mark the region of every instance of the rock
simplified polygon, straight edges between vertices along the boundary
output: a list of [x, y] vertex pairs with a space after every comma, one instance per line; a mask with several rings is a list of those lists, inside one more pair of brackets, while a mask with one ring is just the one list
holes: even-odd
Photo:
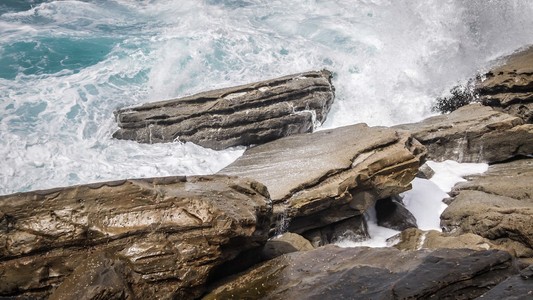
[[313, 245], [306, 239], [298, 234], [292, 233], [287, 232], [279, 236], [269, 239], [265, 245], [262, 252], [262, 256], [264, 260], [268, 260], [289, 253], [300, 251], [306, 251], [314, 249]]
[[307, 231], [304, 234], [305, 238], [309, 240], [314, 247], [318, 247], [347, 240], [352, 241], [361, 241], [369, 239], [370, 237], [368, 230], [367, 224], [363, 215], [352, 217], [320, 228]]
[[486, 299], [495, 299], [518, 300], [525, 300], [533, 298], [533, 279], [530, 275], [526, 275], [526, 273], [530, 274], [533, 273], [533, 265], [530, 265], [529, 267], [521, 271], [519, 275], [515, 275], [500, 283], [493, 288], [489, 291], [481, 296], [479, 298]]
[[475, 234], [469, 233], [457, 235], [455, 236], [449, 233], [445, 233], [434, 230], [425, 231], [415, 228], [410, 228], [390, 239], [396, 239], [397, 241], [394, 247], [401, 250], [438, 249], [444, 248], [455, 249], [490, 250], [488, 249], [507, 250], [505, 248], [494, 244], [489, 240]]
[[291, 219], [287, 227], [290, 232], [301, 233], [362, 214], [379, 199], [395, 195], [411, 188], [410, 183], [416, 174], [426, 150], [408, 134], [382, 127], [368, 127], [365, 123], [350, 126], [287, 137], [248, 149], [243, 156], [218, 173], [251, 178], [264, 184], [269, 190], [274, 207], [274, 213], [283, 220]]
[[533, 153], [533, 125], [524, 123], [521, 118], [500, 112], [490, 107], [476, 103], [464, 106], [449, 114], [431, 117], [420, 122], [395, 126], [392, 128], [407, 130], [428, 149], [428, 159], [437, 161], [450, 160], [461, 162], [487, 162], [491, 163], [504, 161], [514, 157]]
[[416, 177], [429, 180], [434, 176], [435, 172], [431, 167], [429, 167], [427, 163], [425, 163], [419, 168], [419, 172], [418, 172]]
[[488, 239], [493, 243], [513, 250], [518, 257], [533, 258], [533, 252], [533, 163], [533, 159], [524, 159], [490, 166], [487, 172], [477, 176], [470, 176], [471, 180], [456, 185], [452, 191], [453, 200], [441, 216], [441, 226], [447, 231], [458, 234], [465, 233], [473, 233]]
[[142, 299], [178, 297], [184, 300], [201, 296], [205, 284], [215, 268], [235, 258], [244, 251], [262, 246], [267, 241], [272, 215], [272, 209], [266, 188], [261, 184], [250, 180], [224, 176], [198, 176], [124, 180], [0, 196], [0, 296], [40, 298], [53, 294], [54, 299], [70, 298], [71, 292], [89, 299], [120, 298], [130, 295]]
[[501, 59], [503, 63], [489, 71], [485, 76], [485, 80], [481, 81], [476, 87], [476, 92], [478, 93], [480, 101], [485, 104], [496, 108], [506, 113], [520, 117], [527, 123], [533, 123], [533, 46]]
[[391, 248], [344, 248], [328, 245], [311, 251], [290, 253], [255, 267], [242, 274], [231, 281], [217, 287], [205, 296], [204, 300], [219, 299], [393, 299], [472, 299], [479, 296], [517, 272], [513, 265], [513, 259], [507, 252], [490, 250], [486, 251], [476, 251], [465, 249], [441, 249], [432, 251], [424, 250], [406, 252]]
[[375, 207], [377, 220], [377, 224], [380, 226], [400, 231], [404, 230], [408, 228], [417, 228], [417, 224], [416, 219], [408, 209], [404, 205], [400, 197], [398, 196], [393, 196], [387, 198], [381, 199], [376, 202]]
[[184, 142], [190, 141], [199, 145], [217, 150], [240, 145], [261, 144], [282, 137], [298, 133], [311, 132], [316, 124], [320, 124], [325, 120], [334, 99], [334, 88], [331, 83], [331, 73], [326, 70], [297, 74], [240, 86], [205, 92], [187, 97], [152, 103], [148, 103], [138, 107], [117, 110], [115, 114], [120, 129], [113, 134], [113, 138], [133, 140], [144, 143], [170, 142], [177, 140]]

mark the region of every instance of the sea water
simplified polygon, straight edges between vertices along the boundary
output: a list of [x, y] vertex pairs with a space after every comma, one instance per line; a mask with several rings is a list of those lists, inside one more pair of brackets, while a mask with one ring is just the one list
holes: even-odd
[[526, 0], [447, 0], [410, 1], [406, 0], [340, 0], [336, 1], [206, 0], [95, 0], [75, 1], [2, 0], [0, 6], [0, 194], [122, 178], [174, 175], [210, 174], [225, 166], [242, 154], [243, 147], [216, 152], [186, 142], [148, 145], [111, 139], [111, 134], [118, 128], [112, 112], [119, 108], [305, 71], [326, 68], [333, 71], [336, 99], [324, 127], [329, 128], [362, 122], [372, 125], [388, 125], [417, 121], [431, 114], [431, 102], [454, 85], [489, 67], [494, 59], [533, 42], [533, 2]]

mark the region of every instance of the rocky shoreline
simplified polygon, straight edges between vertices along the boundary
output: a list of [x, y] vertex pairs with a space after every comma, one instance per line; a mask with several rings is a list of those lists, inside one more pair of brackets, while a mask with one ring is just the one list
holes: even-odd
[[[477, 103], [468, 104], [448, 114], [432, 117], [417, 123], [386, 127], [371, 127], [361, 124], [314, 132], [315, 125], [324, 121], [333, 101], [334, 92], [329, 71], [308, 72], [265, 81], [116, 111], [120, 128], [114, 137], [146, 142], [191, 141], [214, 149], [255, 144], [233, 163], [214, 175], [122, 180], [0, 196], [0, 298], [15, 299], [260, 299], [335, 299], [342, 298], [389, 299], [496, 299], [528, 299], [533, 296], [533, 123], [531, 113], [533, 98], [533, 51], [531, 47], [506, 58], [476, 85]], [[399, 194], [410, 189], [414, 177], [431, 173], [422, 167], [427, 159], [439, 161], [485, 162], [490, 164], [489, 170], [455, 186], [446, 202], [450, 204], [441, 217], [442, 232], [416, 229], [416, 220], [403, 205]], [[343, 239], [362, 240], [370, 237], [364, 215], [374, 208], [382, 226], [402, 230], [392, 248], [340, 248], [331, 244]]]

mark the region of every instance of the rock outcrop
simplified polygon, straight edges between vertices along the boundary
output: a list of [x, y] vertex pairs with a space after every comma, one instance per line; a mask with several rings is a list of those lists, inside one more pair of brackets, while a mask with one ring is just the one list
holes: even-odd
[[301, 73], [265, 81], [234, 87], [205, 92], [190, 96], [166, 101], [145, 104], [138, 107], [122, 109], [115, 112], [119, 128], [113, 135], [114, 138], [133, 140], [144, 143], [170, 142], [177, 140], [184, 142], [188, 141], [217, 150], [233, 146], [259, 144], [293, 134], [311, 132], [317, 124], [321, 124], [326, 118], [334, 99], [334, 89], [331, 82], [332, 74], [327, 70]]
[[402, 201], [401, 197], [397, 196], [394, 196], [383, 199], [378, 200], [375, 205], [376, 215], [378, 225], [384, 227], [400, 231], [404, 230], [408, 228], [417, 228], [417, 223], [416, 219], [413, 215], [405, 206]]
[[394, 247], [401, 250], [438, 249], [442, 248], [455, 249], [490, 250], [488, 249], [507, 250], [505, 247], [499, 246], [494, 244], [489, 240], [478, 235], [470, 233], [456, 235], [440, 232], [435, 230], [425, 231], [415, 228], [410, 228], [403, 231], [399, 234], [389, 239], [391, 242], [394, 241]]
[[344, 220], [362, 214], [379, 199], [395, 195], [410, 189], [410, 183], [416, 174], [425, 154], [425, 148], [407, 133], [380, 127], [368, 127], [365, 123], [307, 134], [287, 137], [248, 149], [243, 156], [218, 173], [251, 178], [262, 183], [268, 188], [274, 207], [274, 214], [282, 219], [281, 226], [285, 225], [283, 220], [290, 219], [288, 226], [290, 232], [300, 233]]
[[214, 269], [249, 249], [258, 248], [267, 241], [272, 214], [272, 209], [266, 187], [254, 181], [225, 176], [198, 176], [125, 180], [16, 194], [0, 197], [0, 297], [13, 296], [42, 298], [51, 295], [52, 299], [71, 299], [83, 296], [87, 299], [122, 299], [131, 296], [138, 299], [195, 298], [201, 295], [203, 287]]
[[485, 80], [478, 83], [475, 89], [482, 103], [496, 108], [504, 112], [520, 117], [527, 123], [533, 123], [533, 47], [531, 47], [511, 55], [503, 60], [503, 64], [496, 67], [489, 71], [485, 76]]
[[369, 239], [368, 227], [364, 215], [358, 215], [320, 228], [308, 230], [304, 233], [304, 237], [308, 239], [314, 247], [318, 247], [347, 240], [352, 241], [363, 241]]
[[533, 298], [533, 265], [530, 266], [520, 271], [521, 274], [515, 275], [500, 283], [489, 291], [481, 296], [479, 297], [482, 299], [495, 299], [518, 300], [527, 300]]
[[449, 206], [441, 216], [441, 225], [446, 231], [457, 234], [468, 233], [473, 233], [488, 239], [493, 243], [504, 247], [519, 257], [528, 258], [533, 258], [533, 159], [523, 159], [490, 166], [488, 171], [481, 175], [470, 177], [470, 181], [460, 183], [454, 187], [452, 193], [453, 197]]
[[341, 248], [331, 245], [304, 252], [296, 252], [282, 256], [251, 269], [232, 280], [217, 287], [203, 298], [207, 300], [216, 299], [391, 299], [473, 299], [485, 293], [517, 272], [513, 265], [512, 257], [505, 251], [476, 251], [465, 249], [441, 249], [433, 251], [423, 250], [406, 252], [391, 248]]
[[269, 239], [264, 246], [261, 254], [263, 259], [268, 260], [289, 253], [300, 251], [308, 251], [314, 249], [313, 245], [306, 239], [298, 234], [288, 232], [270, 239]]
[[409, 132], [428, 149], [428, 159], [437, 161], [450, 160], [461, 162], [498, 162], [522, 155], [530, 155], [533, 151], [533, 124], [527, 124], [519, 117], [500, 112], [490, 107], [479, 104], [468, 104], [449, 114], [434, 116], [417, 123], [394, 126], [393, 128], [405, 130]]

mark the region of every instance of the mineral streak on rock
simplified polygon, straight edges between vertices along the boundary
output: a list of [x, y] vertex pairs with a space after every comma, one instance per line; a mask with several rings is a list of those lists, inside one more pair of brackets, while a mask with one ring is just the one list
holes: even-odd
[[275, 214], [292, 218], [288, 230], [299, 234], [310, 229], [317, 228], [362, 214], [379, 199], [395, 195], [410, 189], [410, 183], [416, 174], [425, 154], [425, 148], [408, 134], [382, 127], [368, 127], [365, 123], [350, 126], [287, 137], [248, 149], [243, 156], [218, 173], [223, 174], [246, 177], [259, 181], [267, 186], [274, 204]]
[[115, 114], [120, 129], [113, 134], [114, 138], [133, 140], [144, 143], [170, 142], [177, 140], [184, 142], [190, 141], [199, 145], [217, 150], [240, 145], [259, 144], [293, 134], [311, 132], [317, 124], [324, 122], [334, 99], [334, 88], [331, 82], [332, 72], [324, 70], [296, 74], [245, 85], [200, 93], [192, 96], [152, 103], [148, 103], [138, 107], [117, 110]]
[[250, 180], [224, 176], [200, 176], [135, 179], [0, 196], [0, 296], [45, 297], [64, 281], [54, 294], [55, 299], [65, 299], [61, 291], [102, 295], [132, 295], [141, 299], [168, 297], [189, 298], [198, 297], [212, 269], [242, 252], [265, 243], [271, 223], [272, 209], [266, 188], [261, 184]]

